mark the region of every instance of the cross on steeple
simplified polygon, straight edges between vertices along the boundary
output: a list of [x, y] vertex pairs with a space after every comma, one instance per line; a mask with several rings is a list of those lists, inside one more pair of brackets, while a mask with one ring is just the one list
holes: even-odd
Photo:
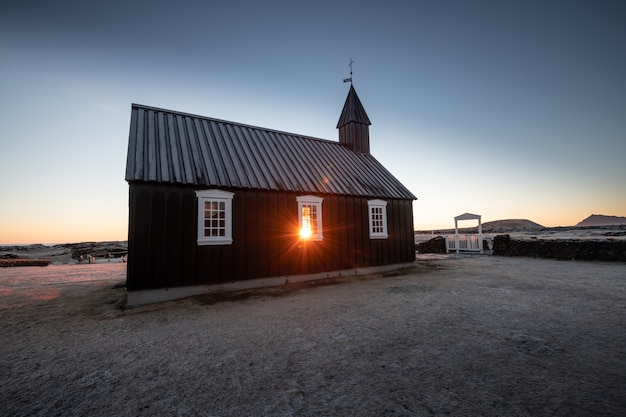
[[350, 77], [345, 79], [343, 79], [343, 83], [348, 82], [350, 82], [352, 86], [352, 65], [354, 62], [354, 60], [350, 59], [349, 61], [350, 73]]

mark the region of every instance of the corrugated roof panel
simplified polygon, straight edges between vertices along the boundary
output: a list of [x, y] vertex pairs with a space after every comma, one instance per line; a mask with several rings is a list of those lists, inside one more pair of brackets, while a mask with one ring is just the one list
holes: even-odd
[[328, 170], [326, 169], [326, 165], [322, 159], [321, 160], [322, 155], [313, 151], [311, 144], [312, 141], [300, 141], [294, 140], [294, 144], [297, 148], [302, 160], [306, 160], [310, 162], [310, 171], [312, 178], [312, 180], [319, 191], [323, 193], [332, 193], [332, 188], [327, 184]]
[[264, 130], [259, 130], [259, 139], [262, 144], [266, 145], [266, 153], [269, 161], [271, 161], [273, 169], [274, 169], [273, 174], [279, 178], [278, 185], [278, 190], [285, 191], [292, 191], [297, 190], [295, 174], [284, 158], [285, 155], [281, 153], [281, 150], [274, 137]]
[[168, 167], [171, 171], [169, 175], [170, 181], [177, 183], [183, 183], [182, 169], [183, 161], [181, 145], [176, 134], [175, 125], [172, 121], [174, 116], [170, 114], [166, 114], [167, 135], [169, 143], [169, 147], [171, 154], [171, 159], [172, 163], [171, 167]]
[[264, 171], [255, 157], [255, 153], [253, 150], [253, 145], [247, 132], [247, 131], [240, 126], [230, 126], [239, 139], [237, 142], [241, 148], [241, 151], [245, 160], [244, 166], [247, 166], [251, 172], [250, 176], [254, 181], [251, 182], [252, 188], [256, 188], [269, 189], [269, 185], [266, 179], [266, 175], [262, 172]]
[[137, 126], [137, 111], [134, 107], [131, 112], [131, 118], [129, 132], [129, 138], [136, 138], [133, 140], [129, 140], [128, 145], [127, 156], [126, 171], [125, 178], [127, 179], [130, 178], [139, 177], [142, 175], [138, 175], [133, 171], [137, 168], [136, 163], [137, 159], [136, 150], [137, 141], [138, 136], [136, 132]]
[[129, 148], [134, 149], [134, 158], [127, 161], [130, 165], [131, 161], [133, 165], [129, 167], [133, 177], [143, 178], [144, 174], [143, 165], [143, 140], [144, 136], [142, 127], [144, 127], [140, 119], [143, 119], [143, 112], [139, 112], [135, 110], [133, 113], [135, 115], [131, 119], [131, 124], [134, 120], [135, 124], [131, 126], [130, 133], [131, 137], [137, 138], [136, 141], [129, 141]]
[[264, 159], [262, 162], [266, 163], [270, 170], [270, 174], [275, 182], [275, 186], [274, 190], [280, 190], [285, 191], [290, 189], [291, 187], [288, 176], [283, 163], [279, 156], [276, 156], [276, 150], [272, 145], [271, 138], [264, 137], [266, 132], [254, 130], [257, 142], [263, 149], [264, 153]]
[[287, 164], [290, 164], [295, 175], [292, 178], [296, 179], [295, 190], [303, 189], [319, 191], [316, 186], [314, 175], [314, 165], [309, 157], [305, 160], [303, 153], [294, 145], [292, 137], [285, 135], [276, 135], [276, 143], [281, 145], [280, 153], [285, 157]]
[[157, 168], [159, 181], [172, 181], [169, 175], [171, 171], [170, 167], [172, 166], [171, 155], [171, 150], [168, 148], [166, 138], [166, 131], [164, 123], [164, 113], [156, 113], [157, 123], [158, 149], [158, 158], [159, 164]]
[[[144, 140], [144, 143], [147, 148], [147, 153], [148, 157], [147, 161], [148, 165], [148, 180], [153, 181], [157, 181], [157, 169], [158, 165], [157, 156], [157, 148], [158, 144], [156, 140]], [[148, 135], [147, 138], [155, 138], [156, 132], [154, 119], [155, 115], [153, 111], [149, 111], [147, 115], [147, 131]]]
[[192, 137], [189, 135], [187, 123], [187, 118], [180, 116], [175, 119], [178, 127], [178, 133], [186, 153], [185, 158], [185, 172], [186, 182], [193, 184], [197, 183], [196, 179], [197, 179], [196, 171], [197, 159], [195, 144]]
[[132, 108], [126, 172], [126, 181], [150, 181], [223, 187], [291, 191], [316, 194], [336, 194], [386, 198], [414, 199], [414, 195], [371, 155], [356, 153], [337, 142], [183, 113], [134, 104]]
[[214, 159], [214, 164], [218, 167], [220, 180], [218, 184], [208, 184], [211, 185], [220, 185], [233, 186], [233, 183], [237, 184], [233, 179], [234, 174], [229, 156], [227, 152], [227, 148], [223, 141], [221, 136], [219, 123], [211, 123], [211, 127], [209, 139], [211, 144], [213, 144], [212, 154]]
[[242, 128], [250, 138], [251, 151], [257, 163], [261, 168], [262, 172], [268, 183], [268, 189], [273, 190], [278, 190], [282, 188], [279, 175], [277, 175], [277, 168], [274, 166], [273, 161], [270, 157], [264, 141], [258, 136], [258, 131], [246, 127]]
[[213, 122], [204, 120], [203, 123], [205, 137], [208, 157], [207, 158], [207, 169], [210, 180], [209, 185], [216, 185], [225, 183], [226, 179], [226, 175], [222, 168], [223, 166], [220, 155], [220, 153], [217, 148], [216, 142], [213, 140], [215, 127]]
[[216, 183], [216, 176], [214, 171], [212, 168], [213, 164], [211, 162], [211, 155], [208, 148], [208, 143], [205, 126], [205, 121], [198, 119], [193, 119], [193, 131], [198, 143], [198, 158], [200, 162], [200, 166], [204, 182], [208, 184]]
[[258, 183], [246, 160], [242, 147], [241, 139], [233, 129], [231, 129], [232, 125], [221, 124], [221, 132], [225, 142], [229, 148], [229, 152], [239, 186], [243, 188], [259, 188]]
[[228, 128], [233, 131], [232, 132], [238, 139], [236, 145], [241, 154], [240, 158], [245, 168], [248, 175], [250, 187], [253, 188], [270, 189], [269, 172], [264, 172], [264, 164], [259, 158], [258, 152], [248, 131], [240, 126], [233, 125]]
[[336, 151], [332, 153], [331, 149], [323, 149], [322, 153], [316, 149], [315, 142], [305, 143], [312, 158], [317, 159], [323, 176], [322, 180], [324, 188], [331, 192], [334, 190], [339, 194], [350, 194], [350, 190], [347, 186], [348, 181], [346, 177], [347, 173], [341, 173], [337, 168], [337, 163], [333, 159], [342, 152], [342, 145], [336, 149], [332, 148]]
[[245, 156], [240, 146], [240, 140], [238, 136], [232, 136], [236, 133], [230, 129], [228, 125], [224, 124], [220, 124], [220, 131], [225, 144], [227, 144], [231, 163], [235, 174], [234, 179], [235, 177], [239, 188], [259, 188], [254, 185], [256, 181], [250, 171], [245, 162]]
[[261, 187], [265, 189], [277, 189], [277, 185], [273, 179], [269, 169], [265, 162], [268, 158], [263, 147], [259, 146], [253, 133], [248, 128], [241, 126], [236, 126], [240, 130], [247, 143], [247, 150], [249, 153], [249, 158], [253, 161], [257, 168], [255, 171], [257, 178], [260, 182]]
[[[172, 134], [176, 137], [180, 147], [181, 158], [180, 171], [175, 175], [173, 177], [177, 176], [181, 178], [181, 184], [193, 184], [194, 178], [192, 174], [192, 159], [189, 147], [189, 142], [185, 132], [183, 121], [181, 115], [174, 115], [171, 119], [171, 126]], [[174, 169], [174, 164], [171, 168], [169, 169]]]

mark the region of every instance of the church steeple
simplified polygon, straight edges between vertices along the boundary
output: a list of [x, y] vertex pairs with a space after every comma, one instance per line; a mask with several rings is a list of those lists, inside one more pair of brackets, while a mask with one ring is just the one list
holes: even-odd
[[336, 128], [339, 129], [339, 142], [355, 152], [368, 154], [370, 153], [369, 132], [369, 126], [371, 123], [352, 84]]

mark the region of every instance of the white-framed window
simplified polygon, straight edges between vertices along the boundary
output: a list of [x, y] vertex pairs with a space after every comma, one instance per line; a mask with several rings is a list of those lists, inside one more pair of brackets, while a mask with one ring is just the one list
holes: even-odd
[[370, 239], [384, 239], [388, 238], [387, 219], [387, 215], [386, 210], [387, 202], [383, 200], [369, 200], [368, 203], [369, 233]]
[[323, 240], [322, 221], [322, 204], [323, 198], [310, 195], [296, 197], [298, 204], [298, 213], [300, 237], [303, 239], [314, 240]]
[[198, 200], [198, 228], [197, 245], [226, 245], [232, 243], [232, 201], [234, 193], [213, 189], [196, 191], [196, 195]]

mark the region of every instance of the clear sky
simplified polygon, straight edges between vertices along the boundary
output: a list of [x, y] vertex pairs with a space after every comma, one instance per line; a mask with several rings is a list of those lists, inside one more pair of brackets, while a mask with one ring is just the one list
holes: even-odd
[[132, 1], [22, 1], [0, 2], [0, 244], [123, 240], [127, 239], [128, 187], [124, 179], [131, 106], [132, 102], [335, 140], [339, 139], [335, 127], [350, 85], [341, 82], [349, 76], [348, 60], [353, 59], [354, 85], [371, 121], [371, 152], [419, 198], [414, 204], [415, 229], [453, 228], [453, 216], [466, 212], [481, 214], [484, 221], [523, 217], [547, 226], [570, 226], [592, 214], [626, 216], [626, 1], [467, 1], [463, 0], [399, 1]]

